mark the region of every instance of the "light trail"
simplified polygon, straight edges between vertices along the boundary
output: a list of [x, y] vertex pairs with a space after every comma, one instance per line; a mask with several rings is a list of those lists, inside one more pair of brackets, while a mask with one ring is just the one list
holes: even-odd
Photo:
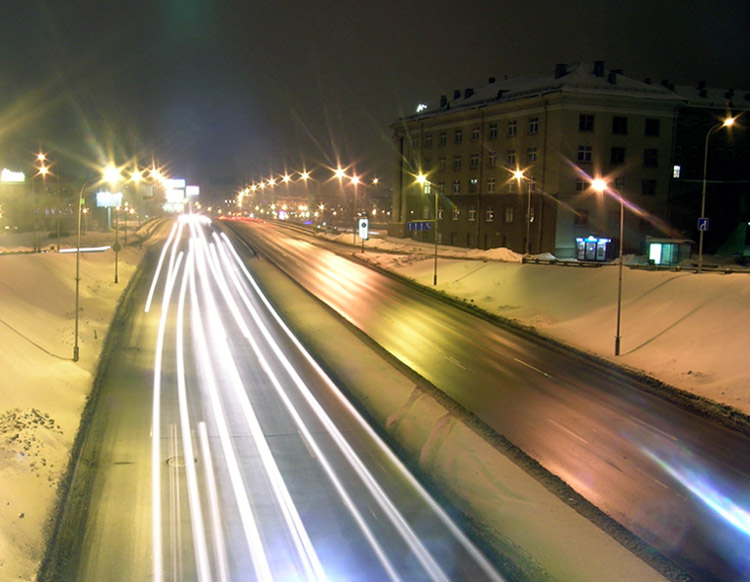
[[224, 240], [226, 249], [231, 253], [235, 263], [271, 315], [300, 353], [304, 357], [319, 376], [330, 388], [340, 402], [357, 421], [362, 428], [405, 478], [467, 552], [472, 557], [489, 579], [499, 582], [505, 582], [504, 578], [498, 573], [490, 562], [438, 504], [375, 431], [363, 418], [292, 332], [276, 311], [242, 261], [233, 245], [225, 234], [221, 233], [220, 237]]

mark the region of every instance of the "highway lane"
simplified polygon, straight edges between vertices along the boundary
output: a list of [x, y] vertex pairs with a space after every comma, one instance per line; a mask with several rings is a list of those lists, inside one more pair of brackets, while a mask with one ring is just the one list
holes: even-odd
[[750, 439], [643, 391], [630, 378], [540, 342], [500, 328], [316, 245], [308, 237], [271, 224], [235, 222], [232, 227], [297, 281], [413, 369], [471, 411], [596, 505], [701, 580], [747, 580], [750, 563], [746, 553], [750, 524], [747, 484], [750, 480]]
[[67, 565], [66, 577], [83, 580], [403, 580], [497, 580], [504, 579], [418, 483], [364, 421], [286, 327], [258, 289], [232, 244], [204, 219], [187, 215], [174, 225], [159, 257], [151, 286], [136, 291], [137, 310], [124, 333], [120, 352], [108, 369], [102, 389], [93, 467], [90, 509], [80, 525], [82, 543], [76, 558]]

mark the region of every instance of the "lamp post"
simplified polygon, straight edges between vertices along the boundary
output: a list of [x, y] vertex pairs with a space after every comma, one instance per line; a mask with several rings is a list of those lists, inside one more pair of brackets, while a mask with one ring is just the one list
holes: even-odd
[[[619, 218], [619, 244], [618, 277], [617, 311], [615, 345], [615, 356], [620, 356], [621, 336], [620, 330], [621, 328], [621, 314], [622, 292], [623, 264], [623, 250], [624, 228], [624, 203], [622, 193], [620, 191], [615, 195], [619, 202], [620, 209]], [[592, 181], [592, 188], [597, 192], [601, 194], [607, 191], [607, 185], [604, 180], [599, 178]]]
[[75, 326], [74, 337], [73, 360], [76, 363], [79, 359], [79, 295], [80, 273], [80, 259], [81, 237], [82, 210], [83, 204], [83, 192], [90, 181], [86, 181], [82, 186], [78, 197], [77, 224], [76, 266], [75, 285]]
[[736, 117], [729, 117], [721, 123], [710, 128], [706, 136], [704, 148], [704, 159], [702, 185], [701, 210], [699, 221], [699, 255], [697, 273], [702, 272], [703, 262], [703, 245], [704, 233], [708, 226], [705, 217], [706, 194], [707, 174], [707, 162], [709, 137], [717, 130], [723, 127], [730, 127], [735, 123]]
[[[434, 256], [433, 279], [433, 286], [437, 286], [437, 271], [438, 249], [438, 190], [436, 189], [434, 193], [434, 217], [433, 221], [434, 227]], [[423, 194], [427, 194], [426, 190], [432, 186], [424, 174], [420, 173], [417, 177], [417, 183], [421, 185]]]

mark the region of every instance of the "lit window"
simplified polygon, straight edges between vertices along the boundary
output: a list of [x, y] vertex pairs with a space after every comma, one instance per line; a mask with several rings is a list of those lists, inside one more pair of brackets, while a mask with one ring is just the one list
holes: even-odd
[[485, 221], [488, 222], [494, 222], [494, 210], [492, 209], [487, 209], [485, 212]]
[[460, 194], [460, 180], [454, 180], [453, 185], [453, 193], [456, 194]]
[[673, 168], [673, 172], [672, 174], [673, 178], [680, 178], [681, 168], [681, 166], [679, 165], [674, 165]]
[[460, 210], [458, 209], [453, 209], [452, 212], [452, 220], [456, 221], [460, 219]]

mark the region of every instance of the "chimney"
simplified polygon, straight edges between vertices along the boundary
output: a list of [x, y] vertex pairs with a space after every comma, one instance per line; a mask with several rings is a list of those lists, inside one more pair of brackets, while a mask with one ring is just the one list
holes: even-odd
[[617, 85], [617, 75], [621, 75], [623, 71], [619, 69], [614, 69], [609, 71], [608, 78], [608, 82], [613, 85]]
[[506, 90], [501, 89], [497, 91], [496, 100], [498, 100], [502, 99], [503, 95], [506, 91]]
[[494, 77], [489, 77], [488, 80], [488, 84], [494, 84], [496, 82], [496, 78]]
[[440, 98], [440, 109], [444, 109], [447, 105], [447, 96], [445, 95], [441, 95]]
[[644, 83], [648, 85], [651, 85], [651, 79], [650, 77], [646, 77], [644, 80]]
[[453, 100], [459, 99], [461, 95], [461, 91], [457, 89], [455, 89], [453, 93]]
[[568, 66], [564, 63], [559, 63], [555, 65], [554, 76], [555, 79], [558, 79], [568, 74], [567, 67]]
[[467, 99], [471, 97], [474, 93], [474, 92], [473, 88], [466, 88], [464, 91], [464, 99]]
[[605, 61], [601, 60], [597, 61], [594, 61], [594, 75], [598, 77], [604, 77], [604, 65]]

